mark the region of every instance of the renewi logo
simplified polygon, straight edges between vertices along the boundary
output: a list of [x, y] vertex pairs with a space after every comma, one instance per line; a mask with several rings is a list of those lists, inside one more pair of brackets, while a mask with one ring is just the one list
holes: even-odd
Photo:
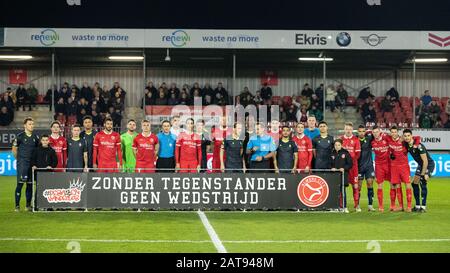
[[58, 40], [59, 42], [59, 35], [55, 30], [51, 29], [44, 29], [38, 34], [32, 34], [31, 36], [31, 40], [34, 41], [39, 41], [42, 45], [46, 46], [50, 46], [54, 45]]
[[190, 37], [185, 30], [175, 30], [171, 35], [167, 36], [166, 35], [162, 36], [162, 41], [165, 42], [169, 42], [175, 47], [181, 47], [185, 46], [189, 41], [190, 43]]

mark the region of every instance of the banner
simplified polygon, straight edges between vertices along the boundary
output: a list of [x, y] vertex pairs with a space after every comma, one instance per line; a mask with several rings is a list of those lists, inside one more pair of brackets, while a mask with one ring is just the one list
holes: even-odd
[[262, 70], [261, 73], [260, 79], [261, 85], [267, 84], [269, 86], [277, 86], [278, 84], [278, 75], [277, 71], [273, 70]]
[[450, 150], [450, 130], [446, 131], [440, 130], [427, 130], [429, 131], [423, 130], [414, 130], [413, 134], [421, 137], [421, 143], [423, 143], [427, 149], [428, 150]]
[[15, 158], [14, 157], [12, 152], [0, 152], [0, 175], [3, 176], [15, 176], [17, 172], [17, 163]]
[[156, 173], [148, 174], [112, 173], [60, 173], [38, 172], [36, 194], [38, 209], [51, 208], [135, 208], [158, 209], [186, 209], [190, 210], [203, 209], [308, 209], [323, 210], [339, 208], [339, 195], [341, 188], [342, 175], [338, 172], [320, 172], [312, 175], [304, 174], [200, 174]]
[[249, 49], [339, 49], [346, 50], [350, 49], [359, 50], [450, 50], [450, 32], [440, 31], [380, 31], [366, 30], [360, 31], [338, 30], [237, 30], [211, 29], [112, 29], [62, 28], [5, 28], [5, 38], [4, 45], [10, 47], [80, 47], [103, 48], [198, 48]]
[[9, 84], [23, 84], [27, 82], [27, 70], [25, 69], [10, 69], [9, 72]]
[[[19, 129], [7, 129], [5, 130], [0, 130], [0, 149], [11, 149], [13, 141], [19, 133], [23, 132], [23, 130]], [[50, 134], [50, 129], [36, 129], [35, 128], [34, 133], [38, 135], [38, 136], [44, 134]]]

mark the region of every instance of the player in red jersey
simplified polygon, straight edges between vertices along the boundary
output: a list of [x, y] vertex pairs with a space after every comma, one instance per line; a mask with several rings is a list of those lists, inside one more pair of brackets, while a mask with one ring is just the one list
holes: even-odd
[[[94, 139], [93, 148], [93, 168], [99, 168], [101, 172], [118, 172], [122, 165], [121, 139], [119, 134], [117, 132], [113, 132], [113, 122], [111, 118], [105, 118], [103, 125], [104, 125], [104, 130], [96, 134]], [[116, 162], [118, 158], [119, 162]]]
[[358, 160], [360, 156], [361, 150], [360, 142], [357, 136], [353, 135], [353, 124], [349, 122], [345, 124], [344, 131], [344, 135], [340, 137], [342, 139], [343, 143], [342, 147], [348, 151], [353, 161], [353, 167], [349, 170], [348, 175], [350, 185], [352, 185], [354, 202], [354, 207], [358, 213], [362, 210], [359, 205], [360, 192], [358, 180]]
[[390, 128], [391, 137], [387, 137], [390, 153], [391, 181], [396, 191], [396, 196], [398, 200], [400, 208], [395, 208], [395, 201], [393, 205], [391, 197], [391, 211], [398, 211], [404, 209], [403, 202], [403, 195], [401, 183], [403, 183], [406, 185], [406, 189], [407, 207], [406, 211], [411, 213], [412, 193], [412, 189], [410, 181], [410, 169], [408, 161], [408, 152], [403, 140], [400, 136], [398, 132], [398, 128], [394, 126]]
[[303, 123], [298, 123], [296, 126], [296, 135], [292, 138], [295, 143], [297, 144], [298, 152], [298, 158], [297, 169], [298, 173], [303, 171], [307, 173], [311, 168], [313, 154], [312, 151], [312, 143], [311, 139], [307, 137], [304, 133], [305, 128]]
[[59, 122], [58, 121], [54, 121], [51, 125], [51, 134], [49, 138], [49, 143], [50, 147], [54, 149], [56, 153], [57, 157], [57, 166], [55, 170], [53, 171], [58, 172], [63, 172], [65, 167], [65, 163], [67, 159], [67, 143], [66, 138], [64, 138], [61, 134], [61, 126]]
[[[219, 121], [219, 126], [214, 127], [211, 132], [211, 139], [213, 142], [213, 149], [212, 172], [215, 173], [220, 173], [221, 164], [220, 153], [223, 142], [227, 135], [231, 135], [233, 131], [232, 128], [228, 128], [227, 124], [227, 120], [226, 117], [221, 117]], [[226, 153], [224, 156], [226, 157]]]
[[[378, 126], [374, 126], [372, 130], [373, 137], [372, 144], [372, 149], [375, 155], [375, 176], [377, 184], [377, 195], [379, 207], [379, 211], [382, 212], [384, 211], [383, 200], [383, 185], [384, 181], [388, 181], [390, 183], [391, 179], [390, 166], [390, 156], [389, 145], [387, 139], [383, 135]], [[391, 201], [391, 208], [395, 206], [395, 202], [396, 190], [391, 183], [390, 195]]]
[[151, 123], [147, 120], [143, 120], [141, 124], [142, 128], [142, 133], [139, 134], [134, 138], [132, 146], [133, 150], [136, 160], [136, 164], [135, 171], [139, 173], [155, 173], [155, 163], [157, 159], [157, 155], [159, 148], [158, 139], [156, 135], [151, 133]]
[[194, 126], [194, 121], [191, 117], [186, 120], [186, 130], [180, 133], [177, 139], [176, 144], [175, 153], [176, 169], [181, 173], [187, 173], [185, 172], [195, 173], [200, 171], [202, 154], [201, 147], [201, 139], [193, 132]]

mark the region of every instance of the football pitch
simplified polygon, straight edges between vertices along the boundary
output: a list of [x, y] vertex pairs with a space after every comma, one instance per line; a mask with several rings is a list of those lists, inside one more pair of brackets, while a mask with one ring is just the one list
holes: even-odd
[[[388, 212], [389, 200], [389, 191], [386, 183], [384, 193], [385, 213], [367, 212], [367, 196], [365, 186], [361, 195], [363, 212], [357, 214], [351, 209], [349, 214], [331, 213], [280, 211], [267, 212], [257, 211], [246, 212], [238, 211], [207, 211], [203, 213], [195, 211], [175, 211], [171, 212], [149, 211], [138, 212], [132, 211], [94, 211], [90, 212], [74, 211], [43, 212], [33, 213], [23, 211], [25, 193], [22, 194], [22, 212], [14, 212], [14, 201], [15, 177], [0, 177], [0, 252], [159, 252], [243, 252], [247, 253], [260, 252], [353, 252], [361, 253], [376, 252], [450, 252], [450, 179], [433, 179], [429, 182], [428, 213]], [[350, 196], [349, 205], [353, 203]]]

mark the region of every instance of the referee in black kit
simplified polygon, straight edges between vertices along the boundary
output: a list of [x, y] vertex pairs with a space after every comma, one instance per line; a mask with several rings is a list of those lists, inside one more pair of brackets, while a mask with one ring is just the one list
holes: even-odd
[[242, 134], [242, 123], [234, 123], [233, 127], [233, 131], [232, 135], [227, 136], [223, 141], [220, 152], [221, 171], [223, 172], [238, 173], [245, 172], [245, 160], [243, 156], [244, 140]]

